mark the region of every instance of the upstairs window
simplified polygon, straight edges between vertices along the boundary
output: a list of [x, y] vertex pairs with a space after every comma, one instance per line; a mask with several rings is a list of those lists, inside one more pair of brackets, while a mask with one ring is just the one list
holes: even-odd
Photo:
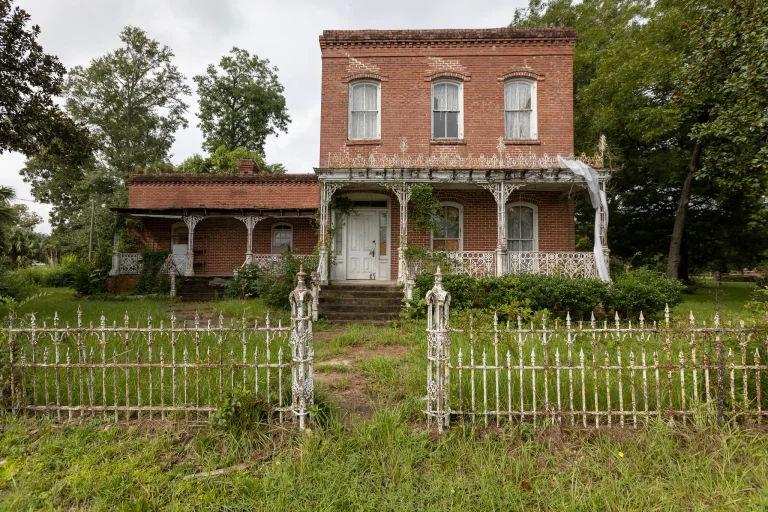
[[462, 116], [463, 92], [461, 83], [452, 81], [441, 81], [433, 84], [432, 89], [432, 139], [459, 139], [463, 137], [463, 120]]
[[504, 91], [505, 115], [505, 138], [512, 140], [518, 139], [527, 140], [537, 139], [536, 98], [536, 81], [517, 79], [506, 81]]
[[460, 251], [462, 245], [461, 241], [462, 231], [462, 212], [461, 205], [450, 203], [443, 203], [440, 209], [434, 219], [436, 226], [432, 234], [432, 247], [434, 250], [447, 251]]
[[380, 84], [376, 82], [355, 82], [350, 85], [349, 92], [349, 131], [348, 138], [351, 140], [373, 140], [380, 139]]

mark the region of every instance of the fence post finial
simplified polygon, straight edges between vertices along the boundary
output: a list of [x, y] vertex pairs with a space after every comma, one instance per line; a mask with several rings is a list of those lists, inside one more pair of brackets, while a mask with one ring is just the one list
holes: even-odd
[[434, 286], [425, 296], [428, 311], [427, 320], [428, 363], [427, 374], [427, 406], [428, 424], [435, 418], [439, 434], [450, 425], [450, 416], [449, 395], [450, 385], [448, 368], [449, 364], [450, 350], [449, 318], [450, 304], [450, 293], [443, 288], [441, 268], [438, 264], [434, 277]]

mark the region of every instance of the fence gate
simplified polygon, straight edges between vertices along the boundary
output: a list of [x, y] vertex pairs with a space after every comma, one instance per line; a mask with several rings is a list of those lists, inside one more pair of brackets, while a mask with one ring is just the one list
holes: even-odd
[[168, 325], [161, 321], [157, 326], [150, 315], [145, 324], [133, 323], [126, 313], [119, 326], [115, 321], [109, 326], [103, 314], [98, 326], [84, 324], [79, 307], [76, 326], [62, 325], [57, 315], [39, 325], [34, 315], [19, 319], [9, 317], [7, 328], [0, 329], [0, 402], [6, 409], [44, 414], [58, 420], [97, 416], [114, 419], [170, 417], [188, 420], [207, 419], [232, 392], [244, 390], [255, 395], [264, 404], [269, 422], [298, 419], [297, 424], [303, 429], [314, 397], [312, 313], [314, 296], [304, 283], [306, 275], [300, 270], [296, 287], [290, 294], [291, 326], [271, 322], [268, 314], [265, 321], [247, 324], [245, 320], [226, 322], [221, 314], [217, 323], [202, 322], [197, 314], [191, 325], [172, 316]]
[[[768, 352], [768, 329], [764, 327], [746, 327], [744, 322], [723, 325], [717, 315], [712, 324], [698, 324], [691, 314], [688, 323], [672, 325], [667, 307], [663, 324], [647, 323], [641, 314], [637, 323], [621, 322], [618, 316], [611, 322], [572, 322], [569, 316], [565, 320], [524, 326], [521, 320], [500, 322], [497, 316], [483, 320], [469, 317], [461, 328], [449, 327], [450, 295], [442, 286], [442, 276], [438, 267], [434, 287], [427, 294], [427, 384], [426, 411], [428, 426], [436, 424], [438, 433], [449, 427], [452, 419], [461, 423], [486, 426], [515, 421], [588, 427], [637, 425], [646, 424], [652, 418], [676, 419], [682, 422], [721, 422], [728, 418], [750, 419], [760, 423], [768, 413], [768, 366], [762, 363], [760, 351]], [[478, 328], [477, 322], [488, 322], [485, 328]]]

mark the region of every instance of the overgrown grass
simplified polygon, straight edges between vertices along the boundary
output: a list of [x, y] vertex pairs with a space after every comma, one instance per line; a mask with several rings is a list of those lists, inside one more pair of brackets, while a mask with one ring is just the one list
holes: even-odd
[[[43, 420], [3, 417], [0, 438], [0, 508], [7, 510], [60, 509], [121, 510], [327, 510], [764, 510], [768, 505], [768, 435], [731, 426], [721, 431], [667, 426], [659, 422], [633, 433], [625, 430], [532, 430], [516, 427], [503, 430], [483, 431], [455, 428], [440, 440], [412, 425], [400, 408], [378, 411], [374, 418], [349, 431], [337, 425], [306, 436], [274, 431], [268, 443], [250, 442], [249, 437], [214, 432], [207, 428], [176, 429], [148, 424], [106, 429], [100, 424], [75, 424], [58, 427]], [[184, 476], [242, 463], [249, 462], [250, 466], [224, 475], [183, 480]]]
[[724, 281], [720, 286], [715, 279], [706, 278], [701, 280], [700, 284], [692, 294], [683, 294], [683, 302], [672, 308], [672, 316], [687, 321], [689, 315], [692, 311], [698, 322], [706, 320], [708, 323], [713, 321], [716, 310], [720, 310], [720, 315], [724, 322], [729, 320], [736, 322], [743, 320], [747, 322], [764, 321], [764, 318], [747, 310], [744, 306], [750, 299], [750, 295], [756, 285], [752, 282], [742, 282]]

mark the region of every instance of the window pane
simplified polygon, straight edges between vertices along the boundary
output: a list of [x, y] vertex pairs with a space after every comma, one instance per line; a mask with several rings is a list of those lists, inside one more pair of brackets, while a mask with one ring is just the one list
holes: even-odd
[[377, 133], [377, 122], [378, 112], [364, 112], [365, 117], [364, 138], [367, 139], [376, 139], [378, 134]]
[[533, 210], [530, 208], [520, 207], [521, 213], [521, 229], [522, 239], [532, 240], [534, 238], [533, 233]]
[[531, 137], [530, 132], [530, 122], [531, 112], [520, 111], [522, 112], [506, 112], [506, 137], [509, 139], [527, 139]]
[[460, 111], [459, 102], [459, 86], [456, 84], [445, 83], [446, 97], [446, 101], [445, 110], [452, 111]]
[[507, 235], [510, 240], [520, 240], [520, 214], [519, 207], [514, 207], [509, 210], [508, 217], [508, 235]]
[[444, 210], [444, 214], [445, 238], [459, 238], [460, 228], [460, 217], [458, 208], [446, 206]]
[[458, 129], [458, 112], [446, 112], [446, 138], [458, 138], [459, 134]]
[[446, 116], [445, 113], [439, 112], [434, 112], [433, 117], [433, 138], [446, 138], [445, 121]]
[[374, 111], [378, 110], [377, 99], [377, 87], [372, 84], [368, 84], [364, 86], [365, 92], [365, 98], [364, 103], [365, 109], [370, 111]]
[[363, 110], [365, 103], [365, 87], [362, 85], [356, 85], [352, 87], [352, 92], [351, 111], [358, 111]]
[[513, 251], [520, 251], [520, 241], [518, 240], [509, 240], [508, 243], [508, 250]]
[[365, 118], [364, 120], [365, 112], [352, 112], [351, 117], [350, 137], [353, 139], [358, 139], [363, 138], [364, 134]]
[[524, 110], [531, 110], [531, 94], [532, 88], [531, 84], [522, 82], [508, 82], [505, 86], [505, 110], [511, 111]]
[[433, 87], [433, 110], [437, 111], [442, 110], [446, 110], [446, 89], [445, 84], [438, 84]]
[[522, 251], [526, 251], [531, 252], [534, 250], [533, 247], [533, 241], [531, 240], [525, 240], [520, 242], [522, 250]]
[[441, 239], [436, 239], [434, 240], [433, 241], [433, 249], [438, 250], [445, 250], [445, 240]]
[[336, 254], [340, 256], [343, 255], [343, 216], [342, 216], [334, 212], [335, 220], [334, 226], [336, 230], [335, 235], [335, 250]]
[[445, 244], [446, 250], [453, 251], [458, 251], [459, 249], [459, 240], [457, 239], [447, 239], [446, 241], [445, 239]]
[[379, 257], [386, 257], [387, 255], [387, 213], [380, 213], [379, 222]]

